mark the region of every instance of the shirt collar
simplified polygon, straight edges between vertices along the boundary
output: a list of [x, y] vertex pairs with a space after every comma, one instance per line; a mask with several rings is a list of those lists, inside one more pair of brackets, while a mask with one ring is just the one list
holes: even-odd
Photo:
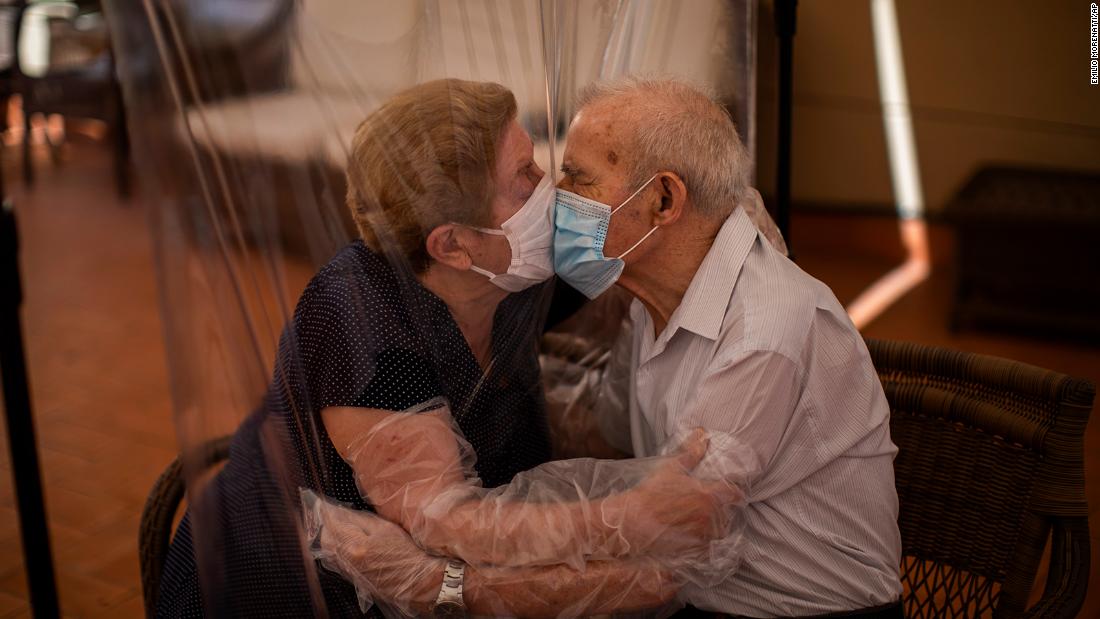
[[758, 231], [742, 208], [736, 208], [724, 222], [704, 259], [697, 270], [680, 304], [673, 314], [661, 338], [666, 342], [671, 339], [677, 329], [682, 328], [712, 340], [717, 339], [736, 283], [748, 254], [758, 235]]

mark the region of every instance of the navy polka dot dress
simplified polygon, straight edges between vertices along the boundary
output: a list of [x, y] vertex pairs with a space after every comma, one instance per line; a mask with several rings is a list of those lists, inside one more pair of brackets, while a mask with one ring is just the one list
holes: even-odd
[[509, 297], [497, 308], [493, 329], [493, 363], [483, 372], [442, 300], [358, 241], [346, 247], [314, 277], [301, 296], [292, 323], [282, 336], [273, 380], [263, 407], [251, 415], [235, 434], [226, 465], [187, 514], [176, 533], [164, 571], [158, 603], [158, 617], [204, 617], [204, 609], [218, 616], [306, 617], [325, 613], [334, 617], [362, 617], [354, 588], [303, 555], [298, 530], [297, 487], [305, 486], [360, 509], [371, 509], [358, 492], [352, 470], [340, 457], [321, 424], [320, 410], [329, 406], [361, 406], [400, 411], [441, 396], [447, 399], [459, 426], [477, 454], [476, 472], [488, 488], [509, 482], [515, 474], [550, 460], [550, 449], [536, 353], [537, 337], [549, 304], [552, 285], [537, 286]]

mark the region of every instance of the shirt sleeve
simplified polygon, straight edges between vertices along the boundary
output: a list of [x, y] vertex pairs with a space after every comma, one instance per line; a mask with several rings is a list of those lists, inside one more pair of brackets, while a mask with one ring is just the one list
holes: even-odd
[[[704, 377], [697, 392], [675, 421], [672, 435], [681, 434], [696, 428], [704, 428], [711, 433], [711, 445], [701, 467], [714, 466], [721, 468], [716, 474], [731, 475], [749, 486], [767, 470], [795, 419], [794, 414], [801, 398], [804, 375], [797, 364], [781, 354], [769, 351], [748, 350], [738, 352]], [[812, 446], [808, 446], [805, 456], [812, 457]]]
[[381, 351], [374, 363], [375, 371], [366, 387], [354, 400], [353, 406], [395, 411], [404, 411], [442, 395], [442, 390], [435, 374], [424, 356], [406, 348], [392, 347]]

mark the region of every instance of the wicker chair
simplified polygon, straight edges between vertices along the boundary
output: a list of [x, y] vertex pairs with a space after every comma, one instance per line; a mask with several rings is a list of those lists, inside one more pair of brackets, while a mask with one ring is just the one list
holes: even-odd
[[[902, 579], [906, 589], [905, 608], [907, 617], [1074, 617], [1082, 605], [1088, 584], [1090, 551], [1083, 465], [1083, 435], [1095, 394], [1090, 382], [1008, 360], [906, 343], [867, 340], [892, 410], [892, 436], [900, 451], [894, 464], [900, 505], [899, 523], [903, 544]], [[1030, 609], [1026, 606], [1048, 541], [1051, 549], [1044, 594]]]
[[[171, 540], [174, 520], [185, 492], [182, 463], [179, 457], [170, 463], [154, 484], [143, 510], [140, 523], [139, 542], [139, 556], [144, 604], [147, 617], [154, 617], [162, 572]], [[231, 436], [225, 436], [210, 442], [202, 447], [194, 461], [198, 469], [205, 469], [227, 459]]]

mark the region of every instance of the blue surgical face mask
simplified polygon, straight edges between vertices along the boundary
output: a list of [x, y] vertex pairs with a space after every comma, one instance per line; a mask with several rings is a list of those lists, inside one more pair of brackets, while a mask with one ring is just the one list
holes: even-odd
[[658, 229], [656, 225], [630, 248], [617, 257], [607, 258], [603, 252], [611, 216], [638, 195], [657, 175], [653, 175], [615, 209], [602, 203], [559, 188], [556, 194], [554, 220], [554, 271], [567, 283], [592, 300], [612, 286], [622, 273], [624, 266], [623, 258], [637, 247]]

